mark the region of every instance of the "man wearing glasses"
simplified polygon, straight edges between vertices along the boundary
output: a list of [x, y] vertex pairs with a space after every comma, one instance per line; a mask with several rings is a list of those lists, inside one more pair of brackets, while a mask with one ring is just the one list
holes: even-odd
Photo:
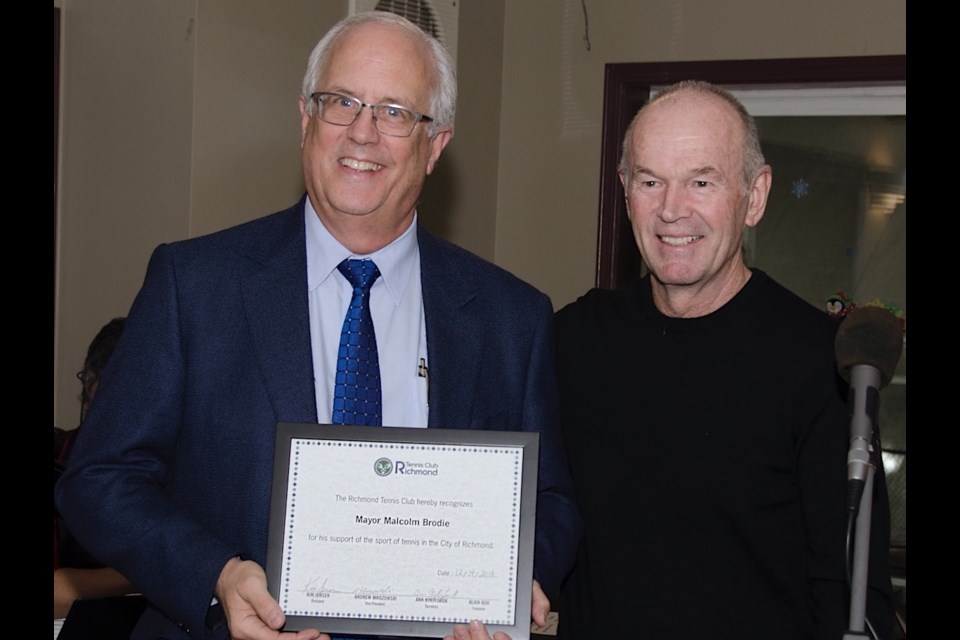
[[[535, 431], [541, 433], [533, 617], [541, 624], [571, 563], [580, 528], [556, 428], [550, 300], [503, 270], [426, 233], [416, 222], [416, 205], [424, 182], [451, 138], [457, 87], [452, 62], [441, 45], [407, 21], [391, 14], [370, 13], [349, 17], [326, 34], [311, 54], [300, 100], [305, 197], [293, 208], [219, 233], [157, 248], [67, 475], [60, 482], [59, 501], [79, 536], [105, 561], [121, 570], [152, 602], [132, 638], [327, 638], [313, 630], [282, 633], [285, 616], [267, 590], [264, 569], [275, 426], [279, 421]], [[476, 625], [456, 632], [487, 640], [486, 630]]]

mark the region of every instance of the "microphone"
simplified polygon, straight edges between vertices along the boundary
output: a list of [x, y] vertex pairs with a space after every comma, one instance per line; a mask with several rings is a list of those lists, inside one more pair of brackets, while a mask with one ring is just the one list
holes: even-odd
[[870, 552], [871, 511], [875, 467], [871, 465], [871, 454], [880, 401], [879, 394], [881, 388], [890, 382], [902, 351], [903, 337], [898, 320], [893, 314], [879, 307], [861, 307], [850, 313], [840, 324], [835, 339], [835, 352], [839, 373], [849, 384], [848, 405], [851, 411], [850, 444], [847, 460], [848, 475], [847, 546], [848, 580], [850, 584], [849, 631], [843, 635], [843, 640], [871, 637], [863, 633], [866, 623], [866, 607]]
[[850, 384], [848, 401], [851, 411], [850, 451], [848, 455], [848, 480], [861, 482], [865, 481], [870, 460], [870, 451], [879, 408], [879, 391], [891, 381], [903, 348], [903, 336], [899, 322], [893, 314], [881, 307], [859, 307], [849, 314], [841, 323], [836, 334], [835, 349], [838, 370], [843, 379]]

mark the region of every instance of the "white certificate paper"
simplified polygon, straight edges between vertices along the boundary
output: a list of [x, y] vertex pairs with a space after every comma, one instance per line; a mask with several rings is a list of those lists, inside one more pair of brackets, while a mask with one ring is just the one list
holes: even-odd
[[[479, 618], [493, 630], [507, 630], [517, 640], [524, 637], [517, 627], [529, 629], [529, 603], [532, 573], [532, 519], [522, 518], [535, 503], [536, 435], [521, 433], [308, 425], [307, 435], [291, 435], [278, 444], [280, 474], [275, 473], [274, 502], [282, 497], [282, 519], [271, 517], [270, 561], [268, 568], [275, 594], [288, 618], [327, 631], [441, 636], [452, 631], [452, 625]], [[291, 425], [290, 429], [303, 433], [304, 425]]]

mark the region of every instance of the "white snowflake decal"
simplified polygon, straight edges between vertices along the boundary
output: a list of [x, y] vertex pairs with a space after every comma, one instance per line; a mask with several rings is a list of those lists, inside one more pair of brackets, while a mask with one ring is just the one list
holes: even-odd
[[799, 199], [809, 194], [809, 184], [804, 178], [797, 178], [792, 184], [791, 193], [798, 199]]

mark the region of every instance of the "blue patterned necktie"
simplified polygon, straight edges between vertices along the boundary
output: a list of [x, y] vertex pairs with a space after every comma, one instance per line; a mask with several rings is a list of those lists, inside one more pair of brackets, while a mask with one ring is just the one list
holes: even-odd
[[332, 423], [337, 424], [381, 426], [382, 422], [380, 372], [375, 334], [370, 309], [370, 289], [380, 273], [373, 260], [346, 259], [336, 267], [353, 286], [353, 295], [343, 323], [339, 347], [334, 392]]

